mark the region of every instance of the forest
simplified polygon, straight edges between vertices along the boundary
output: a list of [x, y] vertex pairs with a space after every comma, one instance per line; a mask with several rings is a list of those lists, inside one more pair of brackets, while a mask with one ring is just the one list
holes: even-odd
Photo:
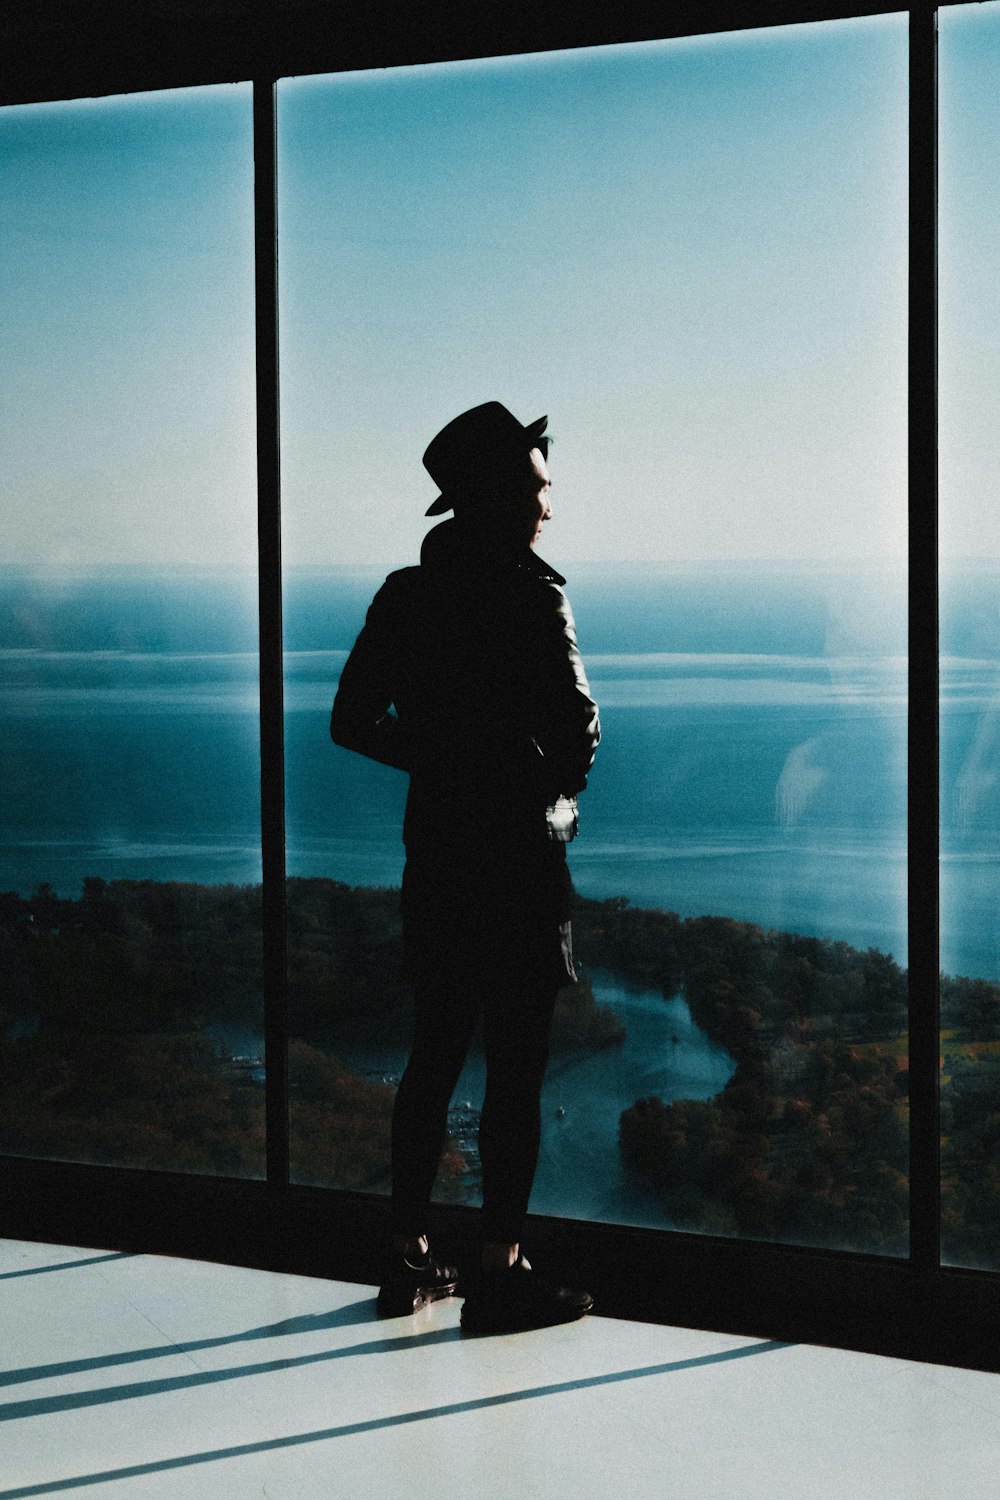
[[[731, 1053], [738, 1066], [726, 1087], [709, 1101], [641, 1099], [621, 1115], [620, 1146], [625, 1167], [656, 1185], [669, 1220], [694, 1230], [897, 1255], [908, 1251], [908, 1151], [907, 989], [905, 972], [886, 954], [719, 917], [681, 918], [667, 911], [633, 908], [624, 899], [596, 902], [576, 898], [574, 944], [582, 959], [609, 968], [638, 984], [684, 995], [696, 1024]], [[946, 1263], [993, 1269], [1000, 1262], [1000, 985], [941, 975], [942, 1247]]]
[[[264, 1100], [260, 1069], [234, 1061], [211, 1027], [263, 1031], [260, 888], [145, 881], [113, 881], [91, 877], [76, 900], [40, 885], [30, 898], [0, 893], [0, 1150], [21, 1155], [247, 1177], [264, 1175]], [[351, 888], [329, 879], [291, 880], [287, 900], [291, 1173], [295, 1182], [379, 1190], [387, 1186], [393, 1086], [354, 1074], [336, 1058], [337, 1047], [360, 1039], [381, 1047], [407, 1042], [410, 1000], [402, 972], [399, 890]], [[620, 1023], [584, 982], [560, 992], [553, 1034], [553, 1051], [610, 1046], [623, 1036]], [[438, 1195], [462, 1198], [465, 1161], [452, 1140], [447, 1143], [438, 1184]]]
[[[655, 1187], [667, 1222], [696, 1230], [897, 1255], [907, 1253], [907, 974], [886, 954], [718, 917], [681, 918], [672, 912], [575, 897], [573, 942], [582, 967], [599, 966], [638, 986], [683, 995], [698, 1026], [731, 1054], [737, 1066], [725, 1089], [709, 1100], [639, 1098], [620, 1117], [621, 1168]], [[262, 1029], [261, 888], [88, 878], [78, 899], [40, 885], [30, 897], [0, 893], [0, 1150], [16, 1154], [248, 1177], [264, 1172], [264, 1106], [259, 1065], [233, 1057], [212, 1028]], [[329, 879], [291, 879], [287, 895], [292, 1180], [382, 1191], [386, 1186], [393, 1083], [360, 1076], [337, 1059], [353, 1042], [398, 1047], [407, 1039], [410, 1001], [402, 971], [399, 890], [353, 888]], [[946, 1261], [969, 1266], [1000, 1267], [1000, 987], [982, 980], [942, 976], [943, 1235]], [[614, 1046], [624, 1038], [622, 1023], [583, 979], [558, 997], [553, 1052]], [[437, 1186], [440, 1196], [462, 1199], [467, 1164], [456, 1141], [448, 1141]]]

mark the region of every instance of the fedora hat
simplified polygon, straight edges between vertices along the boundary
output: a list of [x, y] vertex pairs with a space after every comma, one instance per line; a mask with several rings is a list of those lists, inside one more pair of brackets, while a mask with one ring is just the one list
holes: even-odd
[[436, 516], [453, 508], [454, 500], [475, 478], [490, 470], [494, 464], [507, 462], [514, 454], [531, 451], [544, 431], [549, 417], [543, 416], [523, 426], [502, 403], [491, 401], [467, 410], [448, 423], [432, 440], [423, 455], [423, 465], [442, 492], [424, 514]]

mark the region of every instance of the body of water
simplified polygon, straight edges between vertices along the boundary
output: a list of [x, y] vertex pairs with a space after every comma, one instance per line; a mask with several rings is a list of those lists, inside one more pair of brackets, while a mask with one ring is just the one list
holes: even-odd
[[[720, 914], [888, 951], [905, 964], [906, 668], [892, 632], [875, 630], [872, 600], [809, 574], [749, 589], [746, 576], [690, 578], [637, 569], [619, 589], [618, 609], [610, 607], [617, 579], [585, 577], [573, 594], [594, 695], [601, 705], [604, 737], [581, 809], [581, 835], [569, 854], [580, 892], [693, 914]], [[256, 654], [238, 646], [238, 594], [189, 578], [139, 582], [115, 579], [61, 584], [0, 581], [0, 728], [5, 751], [0, 803], [0, 887], [28, 892], [42, 881], [76, 895], [85, 875], [242, 884], [260, 880]], [[331, 745], [326, 726], [340, 669], [376, 579], [352, 572], [291, 591], [286, 663], [288, 868], [290, 874], [330, 876], [350, 884], [398, 884], [404, 862], [400, 836], [406, 777]], [[990, 978], [1000, 973], [996, 914], [1000, 885], [1000, 726], [997, 660], [969, 655], [943, 661], [943, 968]], [[194, 649], [215, 640], [227, 650]]]
[[[683, 998], [625, 985], [614, 975], [594, 968], [586, 973], [600, 1003], [612, 1006], [628, 1030], [621, 1046], [555, 1055], [549, 1067], [542, 1094], [542, 1141], [530, 1207], [536, 1213], [628, 1224], [664, 1224], [662, 1206], [649, 1186], [622, 1172], [617, 1143], [620, 1114], [638, 1099], [656, 1095], [665, 1101], [711, 1098], [723, 1088], [735, 1069], [733, 1058], [697, 1027]], [[470, 1167], [470, 1201], [477, 1201], [477, 1154], [475, 1134], [485, 1086], [485, 1062], [480, 1053], [470, 1055], [455, 1090], [449, 1126], [466, 1149]], [[364, 1077], [398, 1081], [406, 1062], [406, 1050], [352, 1046], [336, 1049], [341, 1060]], [[220, 1026], [209, 1029], [234, 1056], [261, 1057], [263, 1035], [247, 1028]]]

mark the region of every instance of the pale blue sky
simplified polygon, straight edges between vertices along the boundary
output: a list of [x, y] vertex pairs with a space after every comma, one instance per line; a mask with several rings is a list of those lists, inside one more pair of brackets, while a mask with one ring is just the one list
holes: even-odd
[[1000, 425], [996, 413], [1000, 382], [1000, 38], [1000, 3], [944, 7], [940, 13], [940, 160], [939, 167], [940, 369], [940, 536], [942, 555], [1000, 558]]
[[255, 467], [251, 90], [247, 85], [0, 110], [0, 315], [4, 352], [0, 367], [0, 491], [5, 515], [0, 560], [18, 562], [112, 562], [252, 561], [255, 553]]
[[287, 549], [296, 561], [326, 555], [404, 560], [416, 549], [433, 489], [418, 461], [432, 433], [461, 408], [496, 396], [525, 420], [548, 411], [556, 441], [552, 456], [554, 517], [543, 546], [555, 562], [600, 558], [855, 557], [862, 540], [877, 555], [905, 547], [906, 26], [893, 19], [797, 28], [494, 62], [290, 82], [279, 92]]
[[[905, 547], [906, 41], [902, 16], [631, 47], [284, 82], [279, 92], [285, 552], [289, 562], [410, 562], [428, 525], [422, 512], [436, 493], [419, 460], [432, 433], [461, 408], [496, 396], [524, 419], [551, 414], [555, 516], [542, 550], [553, 560], [888, 557]], [[239, 86], [0, 111], [0, 313], [6, 350], [0, 373], [5, 525], [0, 561], [248, 562], [254, 553], [252, 186], [250, 89]], [[1000, 553], [990, 526], [996, 438], [988, 401], [998, 373], [995, 315], [1000, 5], [943, 12], [942, 260], [948, 280], [942, 338], [949, 504], [977, 519], [947, 533], [958, 551]]]

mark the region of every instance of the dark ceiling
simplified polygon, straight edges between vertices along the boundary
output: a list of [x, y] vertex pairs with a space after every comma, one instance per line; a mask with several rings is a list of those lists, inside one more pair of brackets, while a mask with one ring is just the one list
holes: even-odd
[[431, 5], [423, 0], [8, 0], [0, 9], [0, 104], [262, 78], [544, 50], [899, 10], [899, 5], [831, 0], [618, 0], [602, 9], [576, 7], [564, 0], [436, 0]]

